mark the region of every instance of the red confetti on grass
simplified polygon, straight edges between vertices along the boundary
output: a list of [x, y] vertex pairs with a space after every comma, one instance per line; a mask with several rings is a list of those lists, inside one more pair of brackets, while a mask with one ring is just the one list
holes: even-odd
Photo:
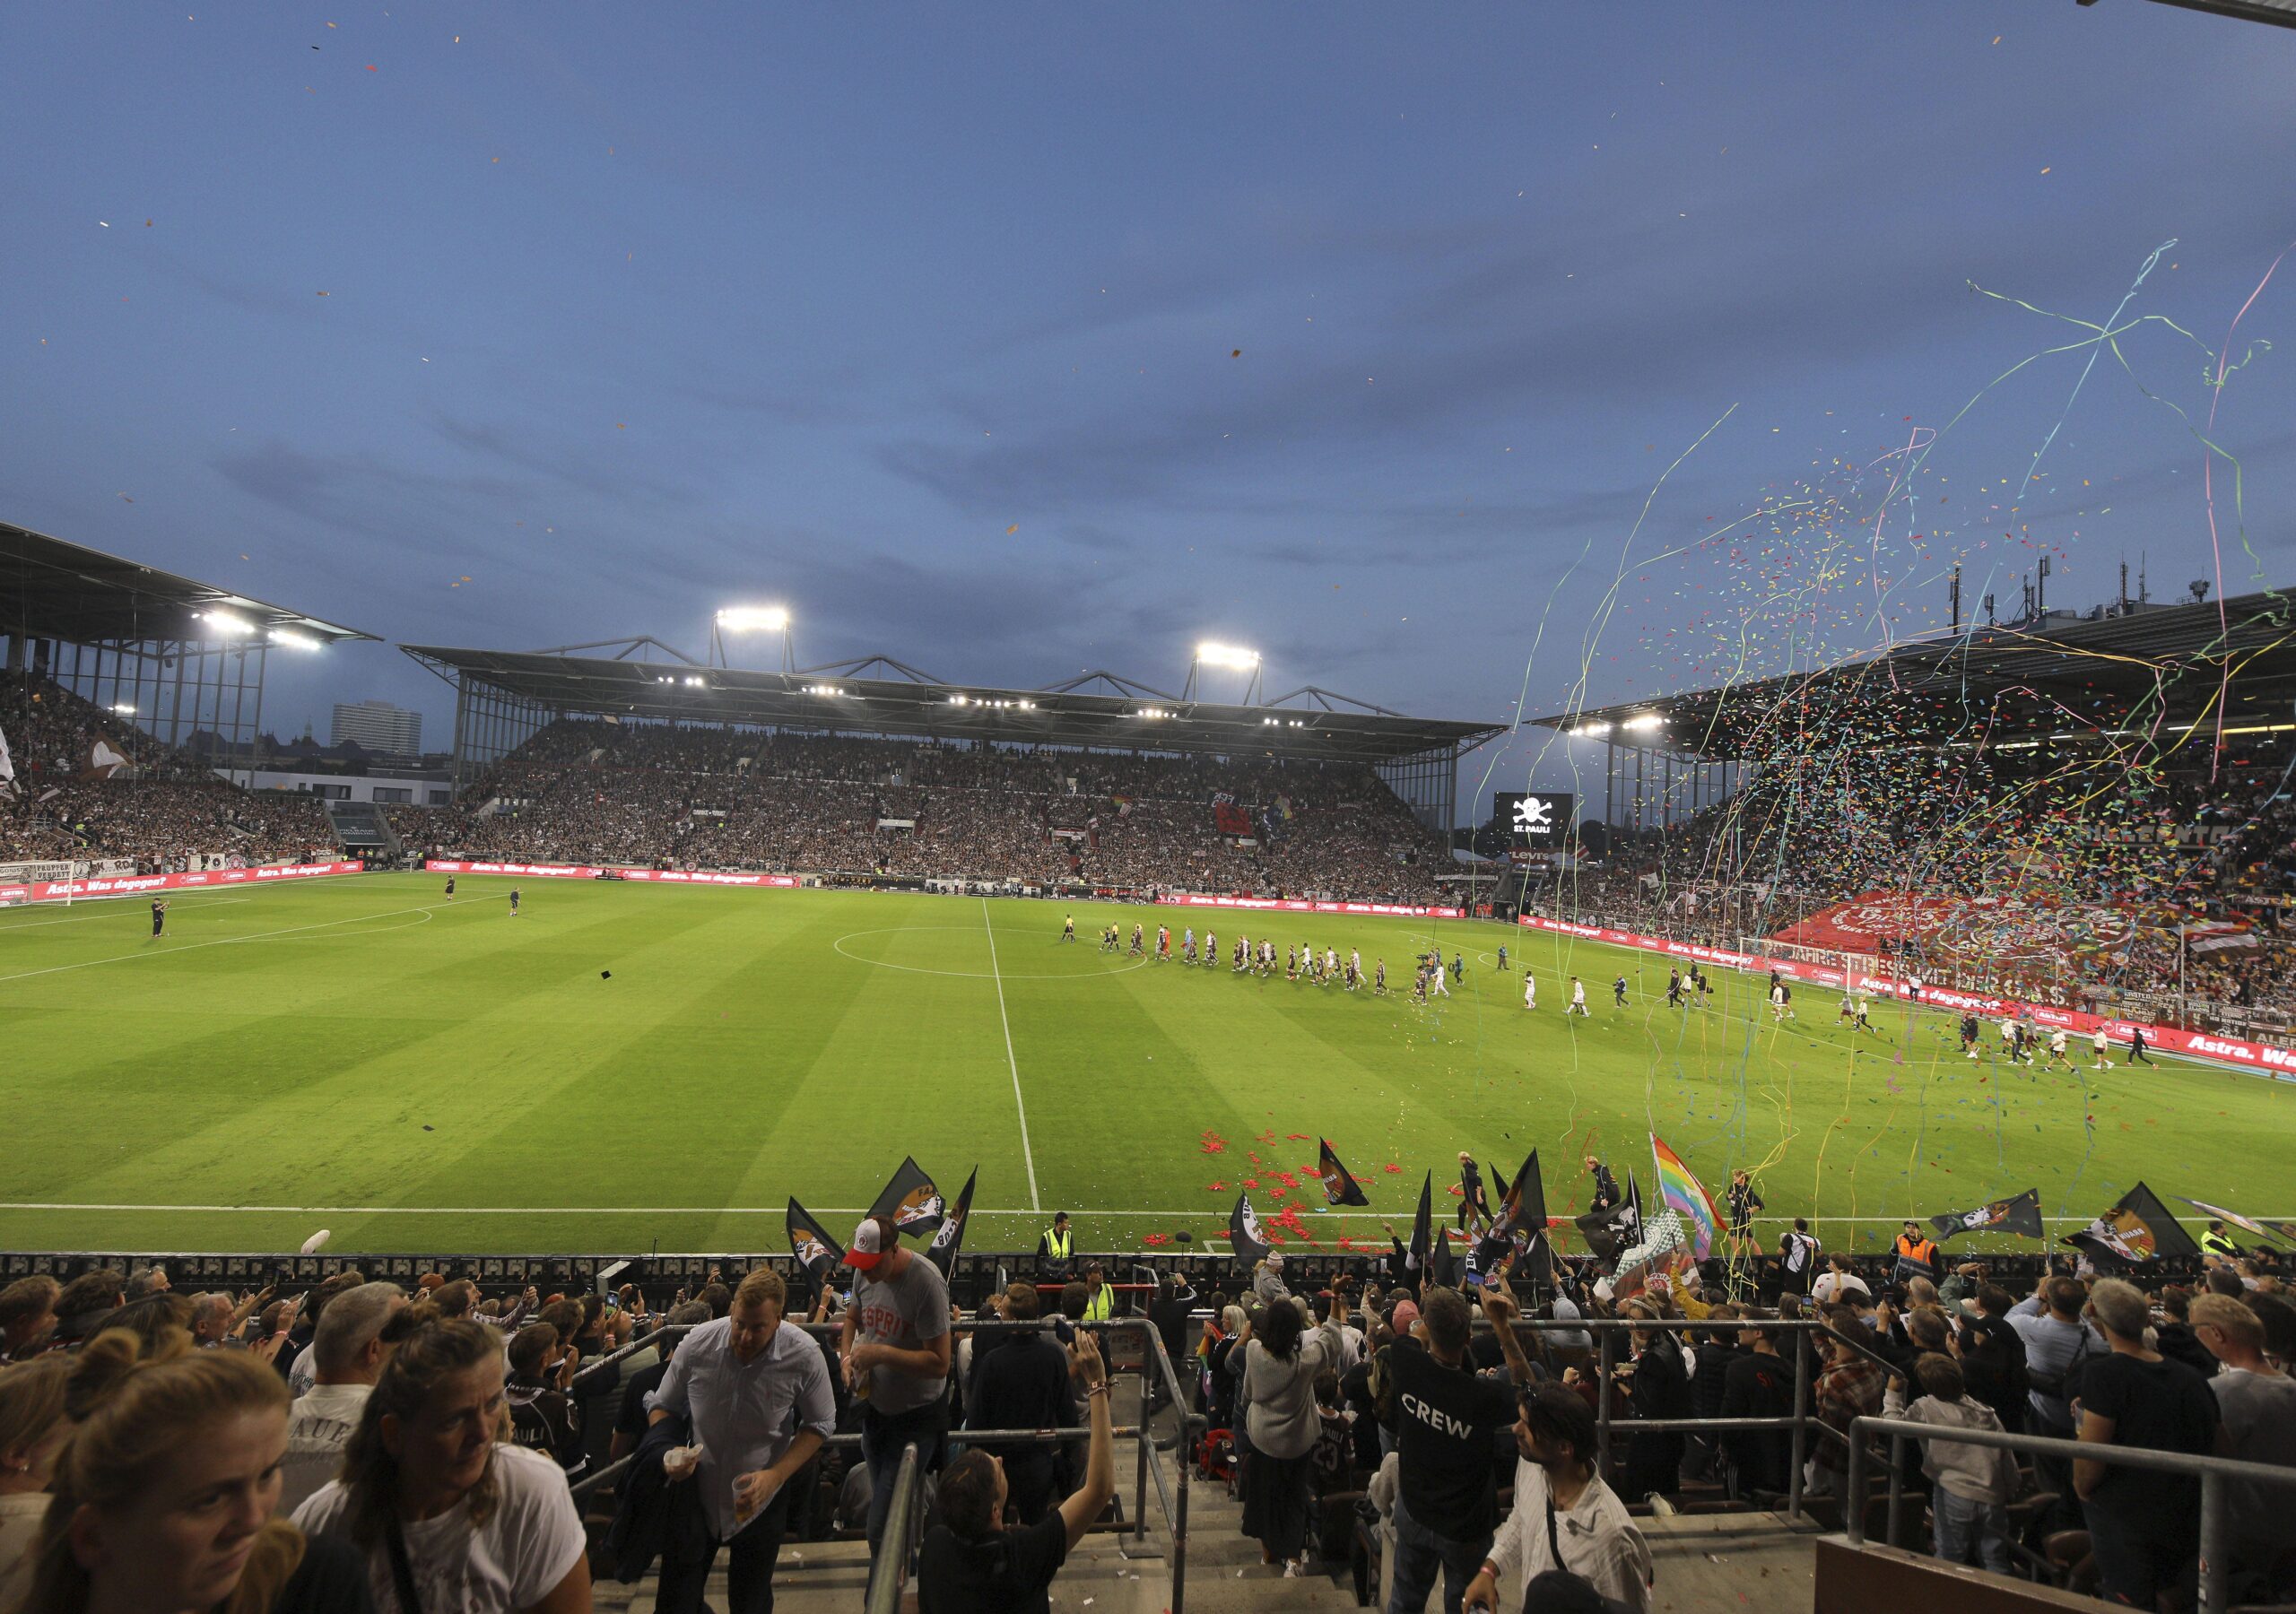
[[1400, 1175], [1403, 1169], [1398, 1163], [1390, 1162], [1384, 1165], [1384, 1170], [1388, 1174]]
[[1309, 1134], [1300, 1133], [1287, 1134], [1287, 1141], [1305, 1141]]
[[1206, 1184], [1206, 1192], [1224, 1192], [1226, 1185], [1224, 1182], [1216, 1180]]

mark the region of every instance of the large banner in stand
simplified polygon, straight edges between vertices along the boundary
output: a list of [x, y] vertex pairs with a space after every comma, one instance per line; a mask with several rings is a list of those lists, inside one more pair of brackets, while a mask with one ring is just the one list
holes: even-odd
[[[2133, 1031], [2142, 1030], [2148, 1046], [2270, 1074], [2278, 1080], [2296, 1081], [2296, 1050], [2206, 1033], [2100, 1016], [2056, 1006], [1975, 994], [1925, 983], [1918, 1000], [1925, 1006], [1996, 1019], [2015, 1017], [2085, 1035], [2102, 1028], [2111, 1040], [2126, 1046]], [[1526, 915], [1517, 918], [1520, 926], [1760, 974], [1774, 972], [1784, 978], [1839, 990], [1845, 985], [1845, 970], [1787, 958], [1776, 958]], [[1856, 990], [1875, 996], [1906, 999], [1913, 994], [1903, 980], [1858, 972], [1849, 983]]]
[[1463, 909], [1454, 907], [1428, 907], [1369, 902], [1331, 902], [1190, 893], [1162, 893], [1156, 899], [1161, 905], [1287, 912], [1448, 918], [1465, 917]]
[[316, 864], [261, 866], [161, 875], [96, 876], [70, 881], [18, 881], [0, 884], [0, 904], [115, 898], [358, 873], [364, 872], [364, 864], [355, 860]]

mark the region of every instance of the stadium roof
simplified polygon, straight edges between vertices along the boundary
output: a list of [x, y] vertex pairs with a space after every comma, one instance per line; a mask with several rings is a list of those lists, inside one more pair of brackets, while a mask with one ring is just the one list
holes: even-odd
[[1990, 740], [2077, 737], [2135, 717], [2167, 742], [2184, 726], [2203, 722], [2213, 734], [2220, 719], [2229, 735], [2288, 729], [2296, 701], [2296, 596], [2261, 593], [2215, 603], [2132, 607], [2125, 612], [2057, 612], [2032, 622], [1975, 628], [1950, 638], [1925, 640], [1813, 672], [1760, 680], [1533, 720], [1549, 729], [1711, 760], [1782, 755], [1809, 749], [1805, 725], [1838, 719], [1851, 724], [1856, 738], [1918, 745], [1970, 739], [1972, 724], [1982, 724]]
[[[1024, 690], [944, 682], [924, 676], [863, 678], [841, 675], [840, 670], [887, 667], [912, 673], [917, 670], [882, 656], [794, 672], [702, 667], [688, 662], [404, 646], [404, 652], [444, 678], [486, 685], [559, 713], [1118, 750], [1238, 754], [1257, 751], [1309, 759], [1378, 763], [1452, 747], [1471, 748], [1503, 731], [1503, 725], [1412, 718], [1308, 686], [1265, 706], [1242, 706], [1180, 699], [1111, 673], [1091, 672], [1062, 688]], [[1085, 693], [1086, 683], [1099, 683], [1113, 693]]]
[[[373, 639], [377, 637], [196, 580], [68, 542], [10, 524], [0, 523], [0, 633], [89, 645], [248, 637], [250, 643], [283, 630], [326, 643]], [[216, 611], [249, 626], [253, 634], [220, 634], [199, 617]]]

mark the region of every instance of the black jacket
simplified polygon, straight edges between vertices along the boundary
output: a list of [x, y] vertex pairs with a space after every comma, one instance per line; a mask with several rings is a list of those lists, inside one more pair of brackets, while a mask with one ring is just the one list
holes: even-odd
[[620, 1484], [616, 1512], [602, 1545], [613, 1566], [613, 1578], [628, 1584], [642, 1578], [657, 1556], [682, 1561], [698, 1558], [709, 1549], [709, 1526], [702, 1509], [697, 1480], [671, 1483], [664, 1472], [663, 1459], [670, 1450], [689, 1443], [691, 1427], [684, 1418], [673, 1414], [649, 1427]]

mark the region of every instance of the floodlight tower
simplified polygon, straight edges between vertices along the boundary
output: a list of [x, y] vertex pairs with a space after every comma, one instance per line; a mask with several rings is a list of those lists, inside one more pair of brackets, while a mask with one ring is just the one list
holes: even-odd
[[709, 665], [722, 668], [729, 666], [725, 642], [726, 636], [755, 631], [780, 634], [782, 644], [783, 673], [795, 674], [794, 647], [790, 634], [791, 614], [782, 606], [738, 606], [721, 609], [715, 613], [710, 626]]
[[1208, 640], [1197, 643], [1183, 690], [1182, 699], [1196, 699], [1199, 669], [1208, 667], [1236, 671], [1249, 674], [1244, 705], [1257, 704], [1263, 699], [1262, 658], [1257, 651]]

